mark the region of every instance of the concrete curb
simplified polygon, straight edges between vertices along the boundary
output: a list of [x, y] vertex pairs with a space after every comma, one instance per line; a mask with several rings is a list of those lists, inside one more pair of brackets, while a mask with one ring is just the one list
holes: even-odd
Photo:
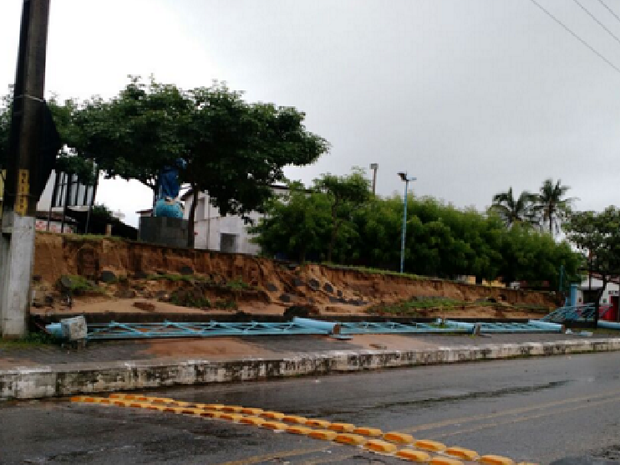
[[169, 386], [250, 381], [287, 377], [361, 371], [377, 369], [431, 365], [527, 357], [615, 351], [620, 350], [620, 338], [571, 340], [539, 343], [493, 344], [474, 346], [441, 347], [430, 349], [403, 351], [380, 350], [334, 351], [319, 353], [307, 353], [275, 359], [248, 358], [229, 361], [192, 360], [170, 361], [153, 360], [91, 364], [68, 364], [21, 368], [0, 371], [0, 399], [30, 399], [90, 393], [151, 389]]

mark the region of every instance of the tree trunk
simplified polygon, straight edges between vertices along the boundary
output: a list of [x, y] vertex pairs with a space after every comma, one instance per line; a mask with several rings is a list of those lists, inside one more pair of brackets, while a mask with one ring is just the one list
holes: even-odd
[[594, 320], [594, 328], [598, 327], [599, 316], [599, 312], [600, 300], [602, 296], [607, 285], [607, 281], [606, 280], [602, 280], [602, 286], [597, 293], [595, 305]]
[[189, 212], [188, 217], [188, 229], [187, 248], [194, 248], [195, 242], [195, 213], [197, 206], [199, 193], [198, 189], [196, 185], [191, 185], [192, 193], [192, 201]]
[[334, 227], [333, 226], [327, 257], [327, 262], [332, 262], [332, 257], [335, 246], [337, 236], [341, 223], [336, 221]]

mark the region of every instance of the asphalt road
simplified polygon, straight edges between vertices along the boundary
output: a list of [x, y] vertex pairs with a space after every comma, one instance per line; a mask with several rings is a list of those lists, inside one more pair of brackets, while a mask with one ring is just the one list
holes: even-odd
[[[411, 433], [418, 439], [431, 439], [476, 450], [482, 454], [501, 454], [515, 459], [546, 463], [569, 456], [580, 456], [620, 461], [620, 353], [515, 360], [396, 370], [327, 377], [200, 387], [176, 388], [147, 392], [151, 395], [205, 403], [222, 403], [262, 408], [293, 414]], [[369, 454], [360, 449], [283, 433], [278, 434], [256, 427], [146, 410], [71, 403], [65, 399], [52, 401], [8, 402], [0, 405], [0, 464], [214, 464], [245, 465], [261, 463], [341, 463], [346, 464], [403, 463], [393, 458]]]

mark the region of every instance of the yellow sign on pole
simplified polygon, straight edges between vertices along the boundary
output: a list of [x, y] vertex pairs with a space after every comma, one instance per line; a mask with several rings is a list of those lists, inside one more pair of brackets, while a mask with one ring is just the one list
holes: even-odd
[[19, 169], [18, 184], [17, 194], [14, 211], [20, 216], [24, 216], [27, 214], [30, 189], [29, 176], [29, 170], [25, 169]]

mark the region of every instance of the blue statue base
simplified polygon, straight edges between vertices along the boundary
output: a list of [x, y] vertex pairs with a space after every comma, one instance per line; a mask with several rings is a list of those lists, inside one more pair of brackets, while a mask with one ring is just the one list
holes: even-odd
[[160, 199], [156, 201], [154, 213], [154, 217], [179, 218], [183, 218], [183, 213], [184, 213], [182, 205], [178, 202], [174, 200], [170, 199]]

